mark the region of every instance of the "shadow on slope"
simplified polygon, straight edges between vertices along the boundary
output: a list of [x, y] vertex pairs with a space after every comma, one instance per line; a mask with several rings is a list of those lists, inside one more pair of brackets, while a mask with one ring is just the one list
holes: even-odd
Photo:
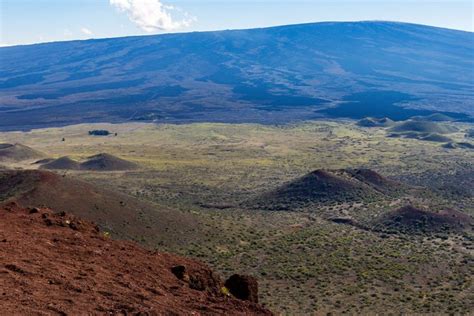
[[406, 108], [405, 105], [418, 100], [418, 98], [406, 93], [396, 91], [384, 90], [371, 90], [363, 92], [355, 93], [343, 98], [342, 102], [338, 106], [316, 111], [319, 113], [333, 117], [341, 117], [362, 120], [362, 124], [372, 124], [367, 122], [367, 118], [374, 120], [376, 125], [381, 124], [376, 121], [385, 118], [396, 121], [401, 121], [411, 119], [412, 117], [427, 118], [425, 121], [437, 121], [442, 117], [449, 117], [453, 119], [472, 122], [473, 118], [465, 114], [449, 112], [434, 112], [429, 110]]
[[106, 153], [100, 153], [102, 154], [95, 155], [90, 157], [85, 161], [80, 164], [80, 170], [101, 171], [118, 171], [133, 170], [139, 168], [136, 164], [128, 161]]
[[394, 181], [385, 178], [374, 171], [366, 169], [346, 169], [341, 170], [316, 170], [302, 177], [292, 181], [272, 191], [244, 203], [248, 207], [259, 209], [278, 210], [296, 210], [314, 204], [322, 204], [361, 201], [369, 201], [386, 197], [397, 194], [404, 189], [402, 185]]
[[[40, 166], [40, 169], [53, 170], [79, 170], [80, 168], [80, 164], [76, 161], [66, 156], [67, 157], [62, 157], [57, 159], [53, 159], [48, 161]], [[42, 162], [37, 162], [40, 163]]]
[[105, 153], [101, 153], [87, 158], [85, 161], [81, 162], [76, 161], [68, 157], [62, 157], [57, 159], [51, 160], [46, 160], [40, 167], [40, 169], [55, 170], [78, 170], [97, 171], [101, 172], [112, 171], [122, 171], [135, 170], [140, 167], [136, 164], [131, 162], [109, 154]]
[[474, 144], [466, 142], [450, 142], [444, 145], [443, 144], [443, 148], [450, 149], [461, 149], [474, 150]]
[[391, 133], [387, 134], [387, 137], [394, 138], [400, 138], [415, 139], [423, 141], [438, 142], [445, 143], [454, 141], [452, 139], [444, 135], [443, 135], [436, 133], [428, 133], [408, 132], [404, 132], [402, 133]]
[[390, 127], [396, 124], [394, 121], [386, 117], [382, 118], [378, 118], [368, 117], [357, 122], [357, 125], [363, 127]]
[[470, 216], [461, 212], [449, 209], [438, 212], [434, 212], [413, 207], [414, 206], [406, 206], [399, 209], [395, 210], [383, 215], [373, 223], [373, 230], [384, 231], [399, 233], [417, 234], [443, 232], [461, 232], [469, 229], [472, 230], [474, 222]]
[[409, 120], [397, 125], [389, 129], [390, 132], [401, 133], [407, 132], [428, 133], [447, 134], [457, 132], [458, 130], [456, 127], [429, 121]]

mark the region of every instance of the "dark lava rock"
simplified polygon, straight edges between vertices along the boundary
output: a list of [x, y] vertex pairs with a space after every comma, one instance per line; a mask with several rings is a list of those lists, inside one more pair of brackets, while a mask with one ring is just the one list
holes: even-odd
[[258, 283], [256, 278], [251, 276], [234, 274], [225, 282], [225, 287], [229, 290], [232, 295], [241, 300], [252, 301], [250, 302], [258, 303]]
[[179, 265], [171, 268], [171, 271], [178, 279], [183, 280], [185, 276], [186, 272], [186, 270], [185, 266]]

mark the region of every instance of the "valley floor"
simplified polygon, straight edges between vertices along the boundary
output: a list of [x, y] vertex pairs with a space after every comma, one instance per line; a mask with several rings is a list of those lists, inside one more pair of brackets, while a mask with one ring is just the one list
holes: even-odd
[[[474, 193], [470, 185], [474, 180], [474, 151], [467, 149], [447, 149], [435, 142], [401, 138], [389, 138], [383, 128], [362, 128], [349, 121], [315, 121], [291, 125], [269, 126], [246, 124], [189, 124], [185, 125], [111, 124], [79, 125], [22, 132], [0, 133], [0, 143], [21, 143], [55, 158], [66, 156], [78, 160], [104, 152], [118, 156], [142, 166], [137, 170], [124, 172], [58, 171], [152, 202], [161, 207], [198, 216], [202, 224], [198, 229], [186, 231], [194, 241], [185, 244], [169, 240], [134, 238], [147, 246], [199, 258], [226, 275], [232, 271], [252, 273], [260, 279], [263, 303], [273, 311], [284, 314], [371, 313], [383, 310], [388, 313], [468, 313], [474, 309], [474, 250], [472, 234], [385, 234], [327, 221], [330, 216], [352, 216], [364, 221], [395, 208], [411, 203], [436, 209], [453, 208], [474, 216]], [[344, 168], [370, 168], [385, 176], [413, 185], [428, 187], [431, 191], [388, 201], [369, 201], [361, 203], [336, 203], [308, 208], [297, 212], [281, 211], [247, 210], [241, 207], [241, 203], [316, 169], [340, 169]], [[466, 130], [473, 126], [456, 123], [460, 131], [449, 136], [462, 142]], [[87, 131], [103, 129], [113, 132], [110, 137], [90, 136]], [[2, 163], [19, 168], [36, 168], [35, 163]]]

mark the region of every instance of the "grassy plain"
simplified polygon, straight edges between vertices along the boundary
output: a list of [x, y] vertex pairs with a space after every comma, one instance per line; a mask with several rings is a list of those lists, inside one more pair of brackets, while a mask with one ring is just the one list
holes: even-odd
[[[361, 128], [351, 122], [331, 121], [315, 121], [281, 126], [242, 124], [189, 124], [185, 125], [111, 124], [79, 125], [22, 132], [0, 133], [0, 142], [19, 143], [30, 146], [52, 157], [70, 156], [76, 160], [104, 152], [141, 164], [142, 170], [130, 172], [67, 172], [73, 175], [154, 202], [157, 206], [170, 207], [179, 212], [192, 212], [202, 219], [204, 229], [196, 233], [196, 241], [183, 247], [168, 243], [156, 244], [157, 248], [193, 256], [205, 261], [226, 275], [236, 271], [255, 274], [260, 279], [263, 302], [275, 311], [283, 314], [368, 313], [383, 310], [389, 313], [468, 313], [474, 309], [474, 258], [472, 236], [447, 234], [418, 236], [381, 234], [329, 222], [321, 214], [341, 215], [355, 213], [376, 215], [411, 201], [437, 208], [452, 207], [474, 215], [473, 191], [461, 192], [472, 179], [474, 155], [472, 150], [442, 148], [439, 143], [387, 137], [384, 128]], [[431, 186], [435, 193], [420, 197], [410, 197], [389, 203], [375, 202], [368, 205], [347, 204], [335, 205], [299, 212], [271, 212], [243, 210], [238, 207], [239, 203], [316, 169], [362, 168], [373, 169], [386, 176], [416, 184]], [[93, 129], [107, 129], [118, 136], [99, 137], [89, 136], [88, 131]], [[457, 124], [461, 131], [449, 136], [461, 142], [469, 125]], [[19, 163], [16, 167], [35, 167]]]

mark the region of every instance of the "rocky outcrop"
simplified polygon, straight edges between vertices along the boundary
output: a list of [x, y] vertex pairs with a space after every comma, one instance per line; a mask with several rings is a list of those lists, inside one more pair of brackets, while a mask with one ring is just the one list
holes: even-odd
[[[252, 280], [248, 281], [249, 294], [242, 296], [237, 291], [234, 298], [222, 292], [223, 282], [209, 267], [198, 261], [174, 255], [144, 249], [132, 242], [113, 240], [107, 232], [102, 231], [94, 224], [63, 212], [58, 214], [47, 208], [24, 208], [15, 203], [10, 203], [0, 209], [0, 273], [1, 277], [0, 304], [4, 315], [61, 314], [172, 315], [271, 315], [272, 313], [256, 303], [256, 282]], [[235, 297], [242, 297], [247, 300], [240, 300]]]
[[234, 274], [225, 282], [225, 286], [233, 296], [241, 300], [253, 302], [258, 304], [258, 284], [257, 279], [251, 276], [245, 275]]

